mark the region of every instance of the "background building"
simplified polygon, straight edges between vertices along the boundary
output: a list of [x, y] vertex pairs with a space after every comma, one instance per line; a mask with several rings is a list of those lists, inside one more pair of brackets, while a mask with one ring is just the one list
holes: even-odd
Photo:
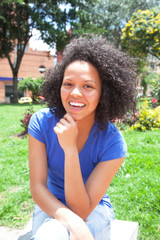
[[[54, 62], [54, 57], [55, 56], [51, 55], [50, 51], [42, 51], [34, 50], [28, 46], [26, 48], [20, 67], [18, 75], [18, 79], [22, 79], [30, 76], [34, 78], [36, 78], [42, 75], [45, 71], [47, 69], [53, 66]], [[0, 103], [4, 103], [5, 102], [9, 103], [11, 100], [12, 95], [13, 91], [12, 92], [13, 81], [12, 72], [7, 58], [2, 58], [4, 59], [0, 59]], [[14, 62], [15, 52], [11, 53], [12, 59]], [[19, 97], [20, 97], [24, 94], [23, 93], [19, 93]]]

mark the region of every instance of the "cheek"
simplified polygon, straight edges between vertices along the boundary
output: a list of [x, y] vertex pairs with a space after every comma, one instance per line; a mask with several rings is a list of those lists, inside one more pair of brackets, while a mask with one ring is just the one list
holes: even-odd
[[98, 104], [100, 99], [100, 93], [98, 92], [94, 93], [96, 92], [92, 93], [91, 92], [87, 94], [87, 96], [88, 100], [94, 104]]
[[61, 98], [62, 102], [66, 99], [68, 95], [68, 91], [63, 88], [61, 88], [60, 93]]

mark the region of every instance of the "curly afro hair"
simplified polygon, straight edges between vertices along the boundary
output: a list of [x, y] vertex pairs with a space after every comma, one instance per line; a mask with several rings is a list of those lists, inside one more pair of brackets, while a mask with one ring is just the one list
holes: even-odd
[[63, 60], [55, 65], [56, 66], [48, 70], [45, 76], [45, 80], [46, 79], [42, 88], [42, 95], [45, 97], [47, 104], [53, 114], [53, 110], [58, 118], [62, 118], [65, 113], [65, 110], [62, 104], [60, 94], [60, 90], [63, 79], [64, 73], [67, 66], [71, 63], [77, 60], [85, 61], [91, 63], [98, 70], [102, 84], [102, 92], [101, 96], [100, 101], [96, 109], [96, 121], [101, 124], [102, 129], [108, 122], [108, 120], [113, 120], [116, 118], [122, 118], [126, 112], [133, 109], [135, 105], [135, 97], [137, 81], [135, 67], [133, 59], [132, 59], [124, 53], [113, 47], [106, 39], [99, 36], [91, 35], [86, 35], [77, 39], [73, 39], [65, 48], [63, 54]]

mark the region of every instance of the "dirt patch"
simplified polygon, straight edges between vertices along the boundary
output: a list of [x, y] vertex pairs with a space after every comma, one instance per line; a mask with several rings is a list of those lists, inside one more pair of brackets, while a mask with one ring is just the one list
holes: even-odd
[[15, 186], [17, 187], [12, 187], [9, 192], [10, 193], [12, 193], [18, 191], [22, 189], [23, 188], [19, 187]]
[[28, 131], [24, 130], [26, 131], [23, 131], [14, 135], [10, 136], [10, 138], [19, 138], [23, 139], [24, 138], [28, 135]]

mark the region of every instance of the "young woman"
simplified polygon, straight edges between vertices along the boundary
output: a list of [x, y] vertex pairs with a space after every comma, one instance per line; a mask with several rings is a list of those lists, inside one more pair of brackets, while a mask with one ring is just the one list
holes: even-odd
[[133, 61], [123, 53], [115, 49], [103, 38], [94, 36], [86, 36], [74, 40], [65, 48], [62, 61], [48, 71], [45, 77], [46, 80], [41, 91], [47, 102], [48, 108], [41, 110], [33, 115], [30, 121], [29, 128], [29, 149], [30, 183], [32, 198], [36, 202], [33, 214], [33, 240], [105, 240], [110, 239], [110, 230], [111, 222], [114, 217], [114, 212], [109, 197], [106, 192], [113, 178], [120, 167], [126, 154], [126, 143], [121, 133], [111, 121], [116, 118], [121, 118], [134, 105], [136, 81], [136, 76]]

